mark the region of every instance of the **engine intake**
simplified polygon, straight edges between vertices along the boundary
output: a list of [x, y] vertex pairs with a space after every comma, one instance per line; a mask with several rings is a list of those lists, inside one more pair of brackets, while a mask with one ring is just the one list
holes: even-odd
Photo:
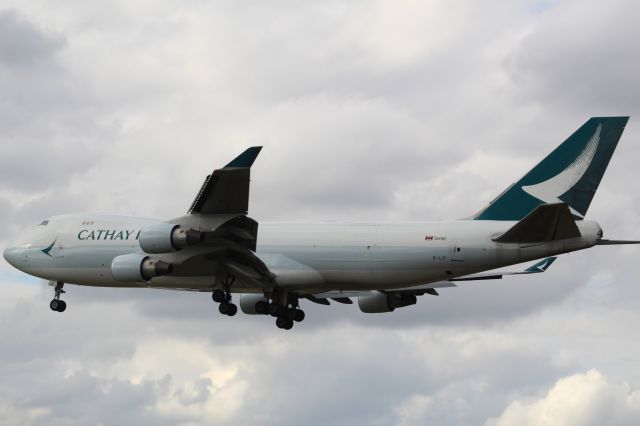
[[177, 251], [187, 246], [197, 244], [204, 241], [205, 233], [192, 229], [185, 229], [179, 225], [164, 223], [159, 223], [146, 226], [140, 231], [139, 242], [140, 246], [144, 252], [154, 254], [164, 253]]
[[398, 308], [409, 306], [417, 303], [417, 299], [416, 296], [412, 295], [396, 293], [383, 293], [377, 291], [370, 295], [358, 297], [358, 304], [361, 311], [365, 313], [376, 313], [391, 312]]
[[173, 267], [171, 264], [139, 254], [128, 254], [118, 256], [113, 259], [111, 266], [111, 270], [114, 280], [121, 282], [141, 282], [148, 281], [154, 277], [172, 274]]

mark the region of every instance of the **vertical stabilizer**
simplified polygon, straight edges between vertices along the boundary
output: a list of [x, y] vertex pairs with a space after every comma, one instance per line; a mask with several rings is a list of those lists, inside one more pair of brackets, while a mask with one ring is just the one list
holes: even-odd
[[506, 220], [517, 221], [522, 219], [538, 206], [544, 204], [566, 203], [576, 219], [582, 219], [586, 213], [603, 176], [627, 122], [629, 117], [594, 117], [589, 120], [522, 178], [505, 191], [473, 218], [477, 220]]

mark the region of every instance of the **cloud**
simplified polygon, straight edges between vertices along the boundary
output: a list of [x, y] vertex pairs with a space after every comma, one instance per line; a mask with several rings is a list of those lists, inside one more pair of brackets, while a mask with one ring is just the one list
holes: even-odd
[[560, 425], [564, 426], [579, 425], [583, 426], [607, 424], [618, 425], [634, 425], [640, 421], [640, 392], [631, 388], [627, 383], [618, 384], [609, 382], [606, 377], [596, 370], [591, 370], [586, 373], [574, 375], [558, 380], [545, 396], [531, 401], [514, 400], [498, 418], [489, 420], [486, 425], [532, 425], [549, 426]]
[[[432, 2], [234, 2], [67, 2], [52, 7], [28, 0], [0, 13], [0, 233], [4, 244], [47, 216], [81, 210], [173, 218], [185, 212], [206, 175], [252, 144], [265, 146], [253, 169], [250, 214], [260, 220], [410, 220], [455, 219], [473, 214], [543, 157], [591, 115], [640, 113], [634, 99], [638, 71], [634, 3], [624, 0], [600, 4], [500, 0], [451, 4]], [[474, 424], [537, 420], [540, 413], [563, 414], [583, 408], [599, 420], [606, 411], [621, 423], [636, 421], [639, 345], [634, 338], [639, 317], [634, 301], [640, 296], [634, 269], [638, 248], [601, 247], [561, 257], [546, 274], [462, 285], [390, 314], [365, 315], [354, 306], [304, 304], [309, 318], [288, 333], [275, 329], [272, 318], [246, 316], [220, 317], [208, 294], [66, 286], [68, 309], [62, 316], [47, 309], [53, 290], [1, 263], [0, 337], [5, 344], [0, 352], [0, 418], [7, 424], [238, 424]], [[633, 143], [636, 131], [633, 116], [588, 215], [602, 224], [608, 238], [635, 238], [640, 232], [634, 175], [640, 147]]]
[[30, 22], [15, 9], [8, 9], [0, 12], [0, 64], [7, 67], [18, 66], [33, 66], [33, 62], [39, 62], [48, 60], [57, 51], [64, 46], [64, 39], [58, 36], [52, 34], [48, 34], [37, 27]]
[[[637, 30], [633, 16], [640, 11], [637, 2], [622, 0], [611, 3], [610, 8], [601, 8], [594, 4], [587, 5], [576, 1], [560, 2], [551, 9], [542, 13], [541, 17], [522, 40], [520, 48], [514, 52], [509, 69], [521, 89], [549, 104], [562, 106], [567, 109], [573, 109], [578, 113], [590, 112], [594, 114], [626, 114], [637, 109], [634, 99], [638, 97], [637, 86], [629, 84], [633, 74], [640, 66], [638, 58], [639, 49], [634, 40]], [[567, 21], [571, 20], [571, 31], [567, 31]]]

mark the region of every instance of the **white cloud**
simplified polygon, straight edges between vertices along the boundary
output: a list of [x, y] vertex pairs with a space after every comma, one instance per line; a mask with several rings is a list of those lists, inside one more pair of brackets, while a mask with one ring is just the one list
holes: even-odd
[[637, 425], [640, 421], [640, 391], [634, 389], [627, 383], [618, 384], [609, 382], [606, 377], [596, 370], [591, 370], [586, 373], [574, 375], [558, 380], [545, 396], [539, 399], [531, 401], [514, 400], [498, 418], [488, 421], [487, 425], [499, 426], [506, 425], [564, 426], [613, 425]]
[[[391, 2], [361, 0], [353, 2], [107, 2], [2, 2], [0, 56], [0, 239], [5, 242], [45, 216], [79, 210], [171, 217], [184, 213], [205, 175], [249, 145], [266, 145], [253, 170], [251, 212], [259, 219], [361, 219], [424, 220], [462, 217], [477, 211], [591, 115], [609, 113], [638, 115], [634, 97], [640, 56], [633, 1], [623, 0], [585, 5], [577, 1]], [[205, 424], [209, 423], [300, 424], [480, 424], [489, 418], [527, 420], [547, 410], [560, 414], [594, 400], [587, 410], [614, 413], [621, 424], [637, 416], [637, 390], [627, 383], [640, 383], [640, 350], [634, 327], [640, 319], [634, 302], [640, 295], [634, 268], [639, 249], [604, 247], [562, 257], [545, 275], [463, 285], [388, 315], [363, 315], [354, 306], [306, 307], [309, 319], [285, 334], [267, 319], [239, 315], [232, 319], [218, 316], [207, 295], [67, 286], [68, 311], [62, 316], [47, 310], [52, 290], [11, 271], [2, 273], [0, 312], [0, 378], [0, 414], [3, 424]], [[633, 117], [588, 215], [602, 222], [608, 238], [636, 238], [640, 233], [634, 175], [639, 151]]]

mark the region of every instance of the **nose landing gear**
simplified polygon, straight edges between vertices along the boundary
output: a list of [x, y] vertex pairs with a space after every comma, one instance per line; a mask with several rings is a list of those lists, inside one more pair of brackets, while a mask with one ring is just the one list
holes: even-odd
[[55, 293], [54, 297], [50, 303], [50, 309], [54, 311], [60, 312], [64, 312], [66, 308], [66, 302], [60, 299], [61, 294], [66, 293], [63, 289], [64, 282], [57, 282], [55, 288]]

